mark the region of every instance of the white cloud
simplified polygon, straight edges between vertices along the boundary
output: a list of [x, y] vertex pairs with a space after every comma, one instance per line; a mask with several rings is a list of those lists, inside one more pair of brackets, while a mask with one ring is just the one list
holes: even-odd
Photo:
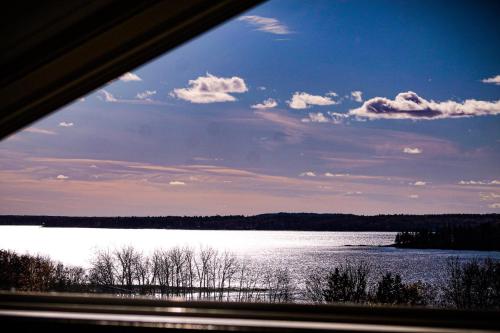
[[318, 113], [309, 113], [307, 118], [302, 118], [301, 121], [307, 123], [312, 122], [321, 123], [325, 123], [342, 124], [345, 119], [349, 118], [349, 115], [335, 112], [327, 112], [328, 117], [324, 114], [320, 112], [316, 112]]
[[61, 174], [57, 176], [56, 179], [60, 180], [64, 180], [69, 179], [69, 177]]
[[208, 73], [204, 76], [201, 76], [194, 80], [189, 80], [189, 88], [182, 88], [174, 89], [170, 94], [171, 96], [188, 101], [192, 103], [202, 103], [227, 102], [236, 101], [236, 98], [229, 93], [243, 93], [249, 91], [244, 81], [242, 78], [234, 76], [230, 78], [217, 77]]
[[121, 78], [118, 79], [124, 82], [138, 81], [142, 81], [142, 79], [137, 75], [133, 73], [129, 72], [128, 72], [119, 77]]
[[329, 177], [345, 177], [350, 175], [348, 174], [335, 174], [328, 172], [327, 171], [324, 175], [324, 176]]
[[348, 114], [333, 112], [328, 112], [328, 114], [331, 118], [331, 122], [335, 124], [339, 124], [343, 123], [344, 120], [350, 117], [350, 115]]
[[257, 89], [263, 91], [267, 89], [265, 86], [261, 86], [257, 87]]
[[459, 185], [500, 185], [500, 180], [493, 180], [489, 181], [479, 180], [472, 180], [464, 181], [466, 180], [461, 180], [459, 183]]
[[424, 151], [422, 149], [415, 147], [416, 148], [408, 147], [404, 147], [403, 152], [403, 153], [410, 154], [420, 154]]
[[423, 181], [417, 181], [413, 183], [410, 183], [410, 185], [417, 186], [425, 186], [427, 183]]
[[323, 113], [319, 112], [317, 113], [310, 113], [308, 114], [308, 118], [304, 118], [300, 120], [303, 122], [310, 122], [325, 123], [329, 122], [329, 119], [326, 118]]
[[273, 98], [269, 98], [260, 103], [256, 104], [251, 106], [251, 108], [262, 110], [263, 109], [267, 109], [276, 107], [278, 105], [276, 101], [277, 100], [271, 99]]
[[65, 121], [59, 123], [60, 128], [61, 127], [73, 127], [74, 125], [74, 123], [72, 122], [63, 122]]
[[496, 115], [500, 114], [500, 100], [492, 102], [469, 99], [461, 103], [453, 101], [438, 102], [425, 100], [413, 92], [409, 91], [404, 93], [399, 93], [394, 100], [382, 97], [376, 97], [368, 100], [359, 108], [350, 110], [350, 115], [363, 119], [401, 119], [424, 120], [452, 118], [471, 117], [475, 116]]
[[362, 92], [360, 91], [352, 91], [351, 93], [351, 97], [354, 101], [359, 102], [361, 103], [363, 100], [362, 96]]
[[114, 97], [114, 95], [107, 91], [103, 89], [102, 89], [98, 91], [98, 98], [105, 101], [106, 102], [115, 102], [119, 101]]
[[102, 89], [97, 92], [97, 98], [101, 100], [106, 102], [117, 103], [134, 104], [147, 105], [165, 105], [166, 103], [148, 98], [156, 94], [156, 91], [151, 91], [147, 90], [143, 92], [140, 92], [136, 94], [135, 98], [129, 99], [124, 99], [118, 98], [108, 91], [103, 89]]
[[346, 195], [361, 195], [364, 193], [360, 191], [350, 191], [345, 193], [347, 194]]
[[186, 183], [181, 181], [171, 181], [170, 180], [169, 185], [176, 186], [182, 186], [186, 185]]
[[417, 194], [413, 194], [409, 195], [409, 198], [414, 199], [418, 199], [419, 197], [419, 195]]
[[25, 132], [38, 134], [51, 135], [56, 135], [57, 133], [53, 131], [39, 128], [35, 127], [29, 127], [23, 130]]
[[157, 93], [156, 90], [150, 91], [152, 90], [145, 90], [147, 91], [137, 93], [136, 98], [143, 100], [149, 100], [151, 96], [155, 95]]
[[481, 82], [486, 83], [498, 85], [500, 85], [500, 75], [497, 75], [497, 76], [489, 78], [488, 78], [481, 80]]
[[295, 92], [290, 101], [288, 101], [289, 106], [293, 109], [306, 109], [314, 105], [322, 106], [329, 105], [333, 105], [338, 103], [329, 97], [320, 96], [316, 95], [312, 95], [305, 92]]
[[326, 94], [327, 96], [338, 97], [338, 94], [335, 92], [331, 91]]
[[314, 177], [317, 175], [312, 171], [305, 171], [307, 172], [303, 172], [298, 176], [305, 177]]
[[291, 33], [288, 27], [275, 18], [271, 18], [253, 15], [241, 16], [238, 20], [246, 22], [254, 26], [256, 26], [258, 31], [274, 34], [283, 35]]
[[481, 200], [487, 201], [492, 200], [498, 199], [500, 198], [500, 194], [494, 193], [480, 193], [480, 196]]

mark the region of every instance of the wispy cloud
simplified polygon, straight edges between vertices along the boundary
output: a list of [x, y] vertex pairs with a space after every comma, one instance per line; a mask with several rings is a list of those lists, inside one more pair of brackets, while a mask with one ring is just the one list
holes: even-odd
[[[355, 212], [365, 214], [376, 214], [382, 207], [393, 214], [401, 211], [401, 204], [399, 200], [412, 194], [406, 186], [401, 186], [399, 182], [388, 182], [383, 179], [362, 178], [355, 176], [325, 179], [313, 170], [305, 171], [302, 177], [282, 176], [223, 166], [207, 165], [159, 165], [128, 161], [22, 157], [17, 155], [10, 158], [17, 158], [16, 168], [11, 170], [0, 170], [3, 196], [1, 202], [2, 212], [33, 214], [90, 214], [99, 215], [117, 211], [124, 215], [150, 214], [165, 215], [187, 214], [191, 215], [210, 214], [225, 214], [279, 211], [285, 209], [296, 211], [314, 210], [323, 211]], [[476, 198], [478, 207], [495, 203], [499, 200], [481, 201], [476, 191], [464, 191], [456, 186], [444, 189], [437, 188], [427, 192], [423, 187], [418, 194], [426, 196], [431, 211], [462, 211], [463, 206], [436, 199], [451, 197], [462, 202]], [[29, 206], [12, 204], [9, 198], [33, 201]], [[406, 212], [419, 212], [418, 207], [405, 206]], [[72, 175], [56, 173], [71, 168]], [[381, 201], [378, 193], [386, 193], [387, 200]], [[56, 208], [49, 203], [58, 201]], [[352, 202], [352, 196], [358, 196], [356, 201]], [[93, 164], [100, 168], [88, 168]], [[228, 206], [222, 208], [221, 202]], [[483, 192], [495, 192], [491, 189]], [[250, 208], [247, 202], [253, 202]]]
[[480, 193], [480, 196], [481, 200], [487, 201], [500, 199], [500, 194], [495, 193], [491, 192], [489, 193]]
[[459, 185], [500, 185], [500, 180], [490, 180], [492, 181], [484, 180], [461, 180], [460, 182], [459, 180]]
[[273, 34], [282, 35], [290, 34], [291, 32], [287, 26], [275, 18], [264, 17], [260, 16], [252, 15], [245, 16], [241, 16], [238, 20], [246, 22], [258, 28], [256, 30], [264, 32]]
[[351, 98], [355, 101], [361, 103], [363, 100], [362, 96], [362, 92], [360, 91], [352, 91], [351, 94]]
[[329, 122], [329, 118], [328, 120], [323, 113], [319, 112], [315, 113], [309, 113], [307, 118], [302, 118], [301, 121], [304, 122], [310, 122], [325, 123]]
[[323, 174], [325, 175], [323, 176], [330, 177], [346, 177], [350, 176], [350, 174], [340, 173], [332, 174], [334, 173], [327, 172]]
[[126, 99], [118, 98], [108, 91], [104, 89], [102, 89], [97, 92], [97, 98], [105, 102], [112, 103], [123, 103], [127, 104], [146, 105], [166, 105], [167, 103], [160, 101], [151, 99], [150, 97], [156, 94], [156, 91], [147, 91], [141, 92], [137, 94], [135, 99]]
[[304, 92], [295, 92], [292, 97], [290, 101], [288, 101], [289, 106], [293, 109], [305, 109], [309, 108], [314, 105], [316, 106], [320, 106], [333, 105], [338, 103], [330, 97], [324, 96], [314, 95]]
[[320, 112], [316, 112], [318, 113], [309, 113], [307, 118], [301, 118], [301, 122], [310, 123], [308, 122], [317, 123], [327, 123], [340, 124], [344, 122], [348, 117], [349, 119], [349, 114], [346, 114], [334, 112], [327, 112], [325, 117], [325, 114]]
[[492, 102], [470, 99], [463, 102], [448, 101], [442, 102], [429, 101], [419, 96], [414, 92], [408, 91], [409, 92], [399, 93], [394, 100], [382, 97], [376, 97], [368, 100], [359, 108], [350, 110], [350, 114], [359, 118], [372, 119], [402, 119], [425, 120], [468, 117], [500, 114], [500, 100]]
[[24, 128], [23, 132], [33, 133], [37, 134], [52, 135], [56, 135], [57, 133], [53, 131], [40, 128], [34, 127], [29, 127], [25, 129]]
[[157, 93], [156, 90], [145, 90], [147, 91], [137, 93], [136, 96], [136, 98], [143, 100], [150, 100], [150, 97], [156, 94]]
[[336, 124], [340, 124], [342, 123], [350, 117], [350, 115], [349, 114], [334, 112], [327, 112], [327, 114], [331, 117], [330, 122]]
[[481, 80], [481, 82], [491, 84], [500, 85], [500, 75], [496, 75], [496, 76], [489, 78], [488, 78]]
[[251, 106], [251, 108], [260, 110], [273, 108], [277, 106], [278, 105], [277, 101], [271, 98], [269, 98], [260, 103], [256, 104]]
[[62, 121], [64, 122], [60, 122], [58, 126], [63, 127], [73, 127], [74, 125], [74, 123], [72, 122], [66, 122]]
[[201, 76], [194, 80], [189, 80], [189, 88], [178, 88], [173, 90], [170, 94], [171, 96], [191, 102], [201, 104], [219, 102], [229, 102], [236, 101], [236, 98], [229, 94], [234, 93], [243, 93], [249, 91], [245, 83], [244, 79], [235, 76], [228, 78], [215, 76], [208, 73], [204, 76]]
[[98, 98], [105, 101], [106, 102], [116, 102], [118, 101], [114, 96], [113, 94], [103, 89], [102, 89], [98, 91]]
[[307, 171], [300, 173], [299, 176], [304, 177], [314, 177], [316, 176], [315, 172], [311, 171]]
[[128, 72], [120, 76], [119, 80], [125, 82], [138, 81], [142, 81], [142, 79], [137, 75], [133, 73], [129, 72]]
[[412, 183], [410, 183], [410, 185], [415, 186], [425, 186], [427, 183], [424, 181], [416, 181]]
[[56, 179], [60, 180], [64, 180], [69, 179], [69, 177], [61, 174], [57, 176]]
[[403, 153], [410, 154], [420, 154], [424, 151], [423, 150], [417, 147], [414, 148], [410, 147], [404, 147], [403, 152]]

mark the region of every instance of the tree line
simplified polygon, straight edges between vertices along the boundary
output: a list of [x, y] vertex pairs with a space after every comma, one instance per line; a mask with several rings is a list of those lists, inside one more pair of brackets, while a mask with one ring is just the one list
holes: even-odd
[[481, 224], [490, 223], [500, 224], [500, 214], [449, 214], [427, 215], [380, 215], [368, 216], [348, 214], [283, 213], [263, 214], [252, 216], [235, 215], [221, 216], [164, 216], [124, 217], [85, 217], [0, 215], [0, 225], [38, 225], [46, 227], [76, 227], [99, 228], [132, 228], [208, 230], [284, 230], [317, 231], [416, 231], [424, 229], [434, 231], [445, 226], [476, 226]]
[[98, 250], [93, 254], [89, 267], [67, 266], [40, 255], [18, 254], [12, 251], [0, 250], [0, 289], [27, 291], [51, 291], [109, 293], [122, 296], [147, 295], [154, 297], [179, 297], [192, 300], [240, 301], [249, 302], [293, 302], [409, 305], [458, 308], [463, 309], [500, 309], [500, 263], [489, 259], [485, 260], [460, 261], [456, 258], [448, 260], [447, 275], [441, 284], [433, 285], [422, 282], [404, 282], [400, 275], [392, 272], [374, 274], [371, 265], [365, 262], [346, 262], [333, 265], [331, 269], [313, 271], [303, 278], [296, 278], [288, 268], [259, 267], [246, 260], [242, 260], [229, 252], [220, 252], [212, 248], [201, 248], [198, 252], [186, 247], [176, 247], [165, 250], [161, 249], [155, 251], [149, 256], [129, 246], [111, 250]]
[[434, 231], [425, 229], [413, 232], [398, 232], [395, 239], [395, 246], [403, 248], [431, 248], [452, 249], [475, 250], [496, 251], [500, 250], [500, 224], [485, 223], [475, 226], [446, 226]]

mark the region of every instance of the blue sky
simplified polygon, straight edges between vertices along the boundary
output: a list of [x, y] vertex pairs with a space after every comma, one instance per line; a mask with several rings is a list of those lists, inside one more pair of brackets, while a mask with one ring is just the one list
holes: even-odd
[[0, 213], [70, 215], [151, 215], [250, 214], [283, 211], [344, 212], [365, 214], [392, 213], [499, 212], [500, 206], [500, 34], [497, 5], [486, 2], [434, 1], [275, 1], [255, 8], [114, 81], [0, 143]]

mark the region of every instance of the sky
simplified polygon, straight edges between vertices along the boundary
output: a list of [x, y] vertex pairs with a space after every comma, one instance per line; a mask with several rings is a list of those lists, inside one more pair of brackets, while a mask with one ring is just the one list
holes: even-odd
[[89, 216], [254, 214], [274, 212], [354, 213], [359, 214], [500, 213], [500, 26], [498, 3], [475, 1], [314, 1], [274, 0], [262, 4], [113, 81], [0, 142], [0, 214], [33, 214]]

